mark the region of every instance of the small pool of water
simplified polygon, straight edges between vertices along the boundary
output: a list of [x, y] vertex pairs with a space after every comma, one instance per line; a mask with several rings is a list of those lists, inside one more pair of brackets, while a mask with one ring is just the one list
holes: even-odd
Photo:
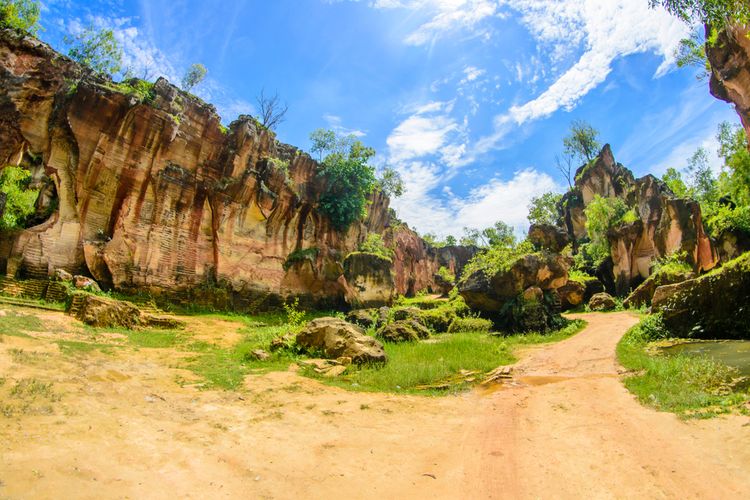
[[743, 376], [750, 376], [750, 341], [697, 341], [695, 342], [687, 342], [664, 348], [664, 352], [671, 355], [679, 354], [696, 355], [704, 355], [709, 356], [717, 361], [733, 367], [737, 368]]

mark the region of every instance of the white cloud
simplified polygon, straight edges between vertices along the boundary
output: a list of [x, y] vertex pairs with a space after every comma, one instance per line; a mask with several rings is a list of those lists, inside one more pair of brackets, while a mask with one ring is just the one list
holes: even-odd
[[351, 135], [360, 138], [366, 136], [366, 132], [357, 129], [353, 129], [347, 128], [342, 125], [342, 120], [339, 116], [331, 114], [325, 114], [323, 117], [326, 122], [330, 128], [340, 135], [345, 136]]

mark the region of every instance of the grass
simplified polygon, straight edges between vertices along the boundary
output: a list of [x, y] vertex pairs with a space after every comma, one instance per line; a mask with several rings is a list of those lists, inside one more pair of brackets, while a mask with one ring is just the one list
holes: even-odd
[[29, 338], [29, 335], [24, 332], [35, 331], [44, 331], [44, 326], [41, 320], [34, 316], [30, 315], [21, 314], [11, 311], [6, 311], [6, 315], [0, 318], [0, 335], [4, 335]]
[[648, 317], [627, 332], [616, 348], [619, 362], [635, 374], [625, 379], [625, 385], [638, 399], [641, 403], [662, 411], [672, 412], [683, 418], [708, 418], [721, 414], [737, 412], [747, 412], [746, 404], [750, 399], [749, 387], [737, 384], [737, 371], [708, 357], [688, 355], [665, 356], [654, 352], [649, 347], [652, 342], [667, 337], [668, 333], [664, 331], [658, 315]]
[[[549, 335], [533, 334], [502, 336], [479, 333], [461, 333], [436, 335], [428, 342], [392, 344], [384, 344], [389, 361], [385, 366], [352, 367], [342, 376], [336, 379], [326, 379], [309, 372], [304, 373], [330, 384], [357, 391], [402, 393], [436, 395], [457, 393], [480, 381], [482, 375], [502, 365], [516, 362], [515, 351], [520, 346], [559, 341], [569, 337], [583, 329], [586, 323], [578, 319], [565, 328]], [[441, 384], [448, 386], [443, 389], [420, 387]], [[462, 372], [479, 372], [474, 376], [467, 377], [462, 378]]]

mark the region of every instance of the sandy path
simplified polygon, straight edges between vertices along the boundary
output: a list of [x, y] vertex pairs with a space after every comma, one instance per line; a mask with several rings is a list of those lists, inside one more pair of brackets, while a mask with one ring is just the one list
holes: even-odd
[[[613, 350], [622, 333], [637, 320], [626, 313], [585, 316], [590, 326], [570, 340], [529, 351], [516, 368], [516, 380], [508, 387], [491, 391], [475, 391], [460, 397], [428, 398], [353, 393], [319, 384], [290, 372], [248, 377], [245, 393], [202, 391], [176, 384], [176, 375], [190, 380], [191, 374], [171, 367], [168, 350], [145, 350], [125, 356], [96, 354], [79, 359], [61, 356], [40, 340], [6, 337], [0, 345], [0, 377], [35, 377], [53, 381], [63, 395], [51, 414], [0, 417], [0, 498], [591, 498], [747, 498], [750, 490], [750, 419], [738, 417], [683, 423], [671, 414], [659, 413], [639, 405], [620, 383]], [[20, 364], [12, 361], [11, 349], [40, 353], [39, 362]]]

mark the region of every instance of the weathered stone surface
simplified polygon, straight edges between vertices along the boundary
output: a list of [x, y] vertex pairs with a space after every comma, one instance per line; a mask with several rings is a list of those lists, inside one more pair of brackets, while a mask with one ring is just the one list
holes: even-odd
[[[507, 269], [489, 278], [481, 271], [467, 277], [459, 286], [459, 292], [471, 309], [479, 312], [493, 321], [498, 329], [546, 331], [555, 327], [563, 322], [555, 305], [557, 298], [550, 293], [567, 283], [568, 277], [569, 260], [561, 255], [543, 252], [523, 256]], [[542, 292], [542, 297], [535, 291], [524, 298], [524, 293], [531, 288], [535, 288]]]
[[528, 234], [529, 241], [538, 249], [559, 253], [569, 244], [570, 240], [568, 233], [563, 229], [559, 227], [547, 224], [535, 224], [530, 227]]
[[421, 315], [422, 311], [418, 308], [414, 307], [408, 307], [395, 310], [393, 314], [393, 319], [396, 321], [413, 320], [421, 323]]
[[655, 292], [658, 287], [682, 282], [695, 277], [694, 273], [690, 272], [674, 272], [660, 271], [651, 275], [628, 296], [623, 302], [623, 306], [627, 308], [637, 308], [650, 305]]
[[387, 361], [386, 355], [381, 343], [369, 336], [359, 327], [337, 318], [327, 317], [313, 320], [296, 337], [297, 344], [306, 349], [314, 349], [323, 351], [328, 358], [335, 359], [341, 357], [351, 358], [352, 362], [357, 364], [372, 363], [382, 363]]
[[561, 306], [561, 310], [566, 311], [572, 309], [580, 305], [584, 302], [586, 291], [586, 286], [582, 283], [575, 281], [569, 280], [566, 284], [558, 288], [557, 292], [560, 298]]
[[[433, 288], [433, 276], [443, 264], [454, 272], [465, 265], [471, 251], [463, 248], [432, 249], [404, 224], [391, 224], [388, 198], [378, 191], [371, 196], [366, 219], [342, 234], [316, 208], [325, 183], [314, 160], [295, 148], [278, 142], [273, 133], [259, 126], [253, 118], [242, 115], [224, 132], [215, 109], [160, 79], [155, 83], [153, 103], [143, 103], [70, 61], [35, 39], [0, 29], [0, 164], [31, 165], [30, 157], [43, 159], [36, 169], [51, 179], [58, 207], [47, 221], [14, 235], [12, 242], [0, 242], [0, 271], [47, 278], [56, 269], [93, 275], [97, 282], [120, 291], [150, 292], [189, 302], [247, 310], [266, 309], [279, 306], [287, 297], [297, 296], [304, 305], [325, 307], [342, 306], [349, 285], [343, 275], [343, 259], [370, 233], [382, 234], [386, 244], [394, 248], [393, 293], [408, 295]], [[309, 258], [287, 263], [290, 254], [307, 250]]]
[[430, 338], [430, 332], [424, 325], [417, 321], [412, 319], [395, 321], [383, 327], [377, 332], [377, 336], [386, 341], [395, 343], [402, 342], [413, 342], [422, 339]]
[[77, 319], [91, 326], [108, 328], [115, 327], [123, 327], [131, 329], [142, 326], [141, 312], [137, 307], [130, 303], [93, 295], [86, 295], [83, 299], [81, 306], [76, 315]]
[[54, 276], [55, 280], [63, 282], [72, 282], [74, 277], [73, 276], [73, 275], [63, 269], [57, 269], [55, 272]]
[[364, 328], [368, 328], [374, 326], [376, 323], [377, 311], [373, 309], [355, 309], [346, 314], [346, 321], [360, 326]]
[[662, 314], [665, 325], [673, 336], [683, 337], [729, 339], [750, 339], [750, 260], [750, 253], [746, 253], [715, 271], [703, 276], [676, 284], [662, 286], [656, 289], [652, 302], [652, 312]]
[[737, 26], [729, 26], [726, 30], [720, 31], [716, 43], [707, 46], [706, 54], [711, 67], [710, 90], [715, 97], [726, 102], [733, 104], [744, 126], [746, 132], [750, 137], [750, 40], [747, 36], [748, 32], [747, 27]]
[[717, 239], [717, 248], [721, 262], [728, 262], [738, 257], [744, 253], [750, 251], [750, 233], [740, 230], [726, 230], [721, 233]]
[[348, 285], [346, 295], [347, 302], [355, 307], [362, 308], [379, 307], [392, 304], [395, 294], [395, 288], [392, 271], [393, 265], [392, 260], [375, 254], [360, 252], [355, 252], [348, 255], [344, 261], [344, 276]]
[[95, 292], [102, 291], [96, 281], [86, 276], [77, 275], [72, 277], [74, 287], [80, 289]]
[[588, 304], [589, 308], [593, 311], [609, 311], [615, 309], [617, 305], [616, 302], [612, 296], [604, 292], [595, 294], [590, 300]]

